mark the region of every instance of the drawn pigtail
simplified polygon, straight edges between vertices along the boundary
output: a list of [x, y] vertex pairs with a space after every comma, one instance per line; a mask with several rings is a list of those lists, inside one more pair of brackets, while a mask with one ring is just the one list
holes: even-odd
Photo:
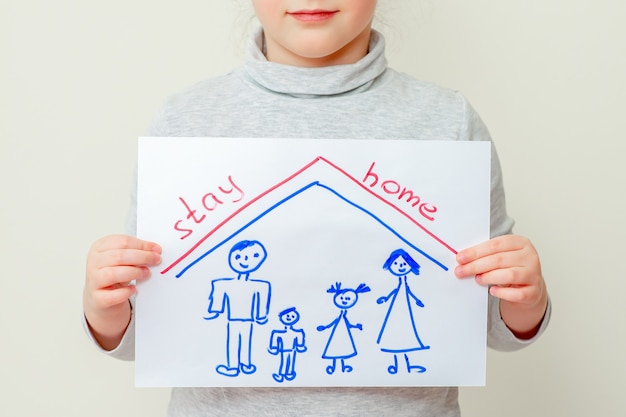
[[356, 293], [358, 294], [367, 292], [371, 291], [370, 287], [368, 287], [365, 283], [361, 283], [355, 290]]
[[332, 285], [327, 291], [327, 293], [339, 293], [341, 290], [341, 282], [336, 282], [336, 284]]

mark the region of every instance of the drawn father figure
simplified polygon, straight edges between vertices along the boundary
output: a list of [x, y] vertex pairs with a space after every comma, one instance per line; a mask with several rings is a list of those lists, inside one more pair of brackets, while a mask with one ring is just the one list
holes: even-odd
[[250, 274], [258, 269], [266, 259], [267, 253], [263, 245], [257, 241], [244, 240], [235, 244], [229, 252], [229, 264], [231, 269], [237, 273], [237, 277], [216, 279], [212, 281], [212, 288], [209, 298], [208, 314], [204, 319], [211, 320], [223, 314], [227, 316], [226, 364], [218, 365], [215, 370], [220, 374], [231, 377], [236, 377], [241, 372], [245, 374], [252, 374], [257, 370], [251, 359], [253, 324], [267, 324], [271, 294], [271, 286], [269, 282], [250, 278]]

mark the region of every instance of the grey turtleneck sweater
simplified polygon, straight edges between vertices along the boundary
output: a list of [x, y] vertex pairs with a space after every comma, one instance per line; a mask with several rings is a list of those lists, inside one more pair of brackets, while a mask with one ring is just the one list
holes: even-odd
[[[175, 137], [242, 137], [388, 139], [490, 141], [489, 133], [480, 119], [462, 95], [429, 83], [421, 82], [387, 67], [384, 38], [377, 32], [373, 32], [368, 55], [355, 64], [320, 68], [300, 68], [268, 62], [262, 52], [262, 34], [259, 29], [251, 39], [247, 59], [241, 67], [226, 75], [204, 81], [168, 99], [156, 118], [148, 135]], [[168, 416], [409, 416], [434, 417], [459, 416], [458, 391], [455, 387], [357, 388], [173, 388]], [[489, 298], [488, 343], [490, 347], [501, 350], [516, 350], [534, 341], [546, 327], [549, 317], [547, 313], [538, 335], [532, 340], [521, 341], [515, 338], [500, 319], [497, 299]], [[491, 212], [491, 236], [511, 233], [513, 221], [507, 216], [499, 163], [494, 150], [492, 161]], [[106, 354], [131, 361], [134, 357], [134, 318], [120, 345]], [[129, 219], [129, 233], [134, 233], [136, 222], [134, 204]]]

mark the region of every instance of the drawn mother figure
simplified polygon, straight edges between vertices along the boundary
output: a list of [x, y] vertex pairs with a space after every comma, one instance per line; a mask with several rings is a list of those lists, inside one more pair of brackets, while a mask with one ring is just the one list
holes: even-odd
[[413, 305], [424, 308], [424, 304], [411, 290], [407, 279], [410, 274], [419, 275], [420, 266], [404, 249], [398, 249], [392, 252], [384, 264], [382, 269], [390, 271], [397, 280], [397, 285], [387, 296], [382, 296], [377, 299], [378, 304], [389, 304], [377, 341], [381, 351], [393, 354], [393, 364], [388, 367], [388, 372], [395, 375], [398, 371], [398, 354], [403, 354], [407, 372], [426, 372], [426, 367], [411, 364], [407, 353], [431, 348], [423, 344], [418, 334], [413, 313]]

